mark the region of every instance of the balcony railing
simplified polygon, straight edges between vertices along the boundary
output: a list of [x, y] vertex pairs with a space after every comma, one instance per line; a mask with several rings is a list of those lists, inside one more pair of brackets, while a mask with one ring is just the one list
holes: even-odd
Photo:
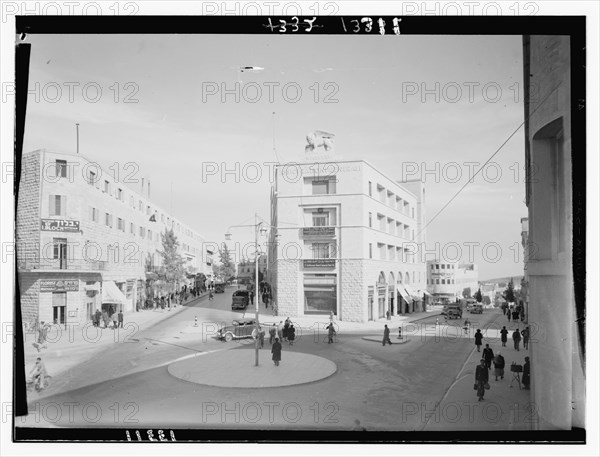
[[77, 271], [106, 271], [108, 266], [108, 261], [102, 261], [79, 259], [39, 259], [37, 260], [29, 260], [23, 261], [18, 263], [19, 270], [30, 270]]
[[319, 226], [317, 227], [304, 227], [300, 229], [300, 237], [331, 237], [335, 236], [335, 227], [323, 226]]

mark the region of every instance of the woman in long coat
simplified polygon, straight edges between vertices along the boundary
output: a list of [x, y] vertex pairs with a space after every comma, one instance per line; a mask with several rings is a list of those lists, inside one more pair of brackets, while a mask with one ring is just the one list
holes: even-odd
[[484, 399], [485, 390], [485, 386], [488, 382], [489, 378], [489, 373], [484, 359], [481, 359], [480, 364], [476, 367], [475, 378], [475, 382], [477, 389], [477, 395], [480, 402]]
[[272, 359], [274, 362], [275, 366], [279, 366], [279, 362], [281, 361], [281, 354], [282, 346], [279, 340], [279, 338], [275, 338], [275, 341], [272, 347]]
[[482, 344], [483, 335], [482, 334], [480, 329], [477, 329], [477, 330], [474, 336], [475, 340], [475, 344], [477, 347], [478, 352], [480, 352], [480, 348]]

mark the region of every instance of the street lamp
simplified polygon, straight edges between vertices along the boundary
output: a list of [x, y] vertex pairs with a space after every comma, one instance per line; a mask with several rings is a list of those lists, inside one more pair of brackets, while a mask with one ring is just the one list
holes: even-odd
[[259, 366], [259, 334], [260, 336], [259, 324], [258, 277], [259, 270], [258, 239], [259, 233], [263, 234], [268, 230], [262, 226], [267, 224], [262, 221], [258, 221], [258, 216], [255, 212], [255, 223], [250, 225], [238, 225], [230, 226], [227, 233], [225, 235], [226, 240], [230, 240], [231, 236], [230, 229], [236, 227], [254, 227], [255, 231], [255, 283], [254, 287], [255, 321], [255, 366]]

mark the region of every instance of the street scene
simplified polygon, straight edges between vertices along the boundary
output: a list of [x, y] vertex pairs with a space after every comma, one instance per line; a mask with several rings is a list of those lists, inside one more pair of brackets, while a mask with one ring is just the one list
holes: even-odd
[[52, 431], [79, 430], [74, 440], [87, 441], [85, 431], [104, 430], [107, 442], [184, 442], [197, 429], [202, 443], [211, 429], [235, 442], [237, 431], [256, 431], [249, 441], [272, 442], [278, 432], [319, 432], [324, 442], [336, 442], [336, 433], [352, 433], [351, 439], [396, 443], [438, 436], [448, 442], [485, 441], [486, 433], [521, 444], [539, 439], [584, 444], [589, 423], [585, 286], [585, 181], [572, 178], [585, 172], [585, 110], [572, 108], [585, 98], [585, 16], [573, 16], [551, 33], [505, 28], [492, 20], [490, 34], [403, 34], [400, 17], [306, 14], [279, 19], [258, 15], [236, 33], [182, 30], [153, 33], [134, 20], [134, 29], [97, 33], [98, 23], [86, 22], [90, 29], [41, 29], [24, 19], [16, 40], [19, 65], [15, 98], [26, 88], [26, 110], [15, 114], [23, 123], [22, 144], [17, 147], [15, 175], [14, 405], [11, 409], [15, 441], [52, 441]]

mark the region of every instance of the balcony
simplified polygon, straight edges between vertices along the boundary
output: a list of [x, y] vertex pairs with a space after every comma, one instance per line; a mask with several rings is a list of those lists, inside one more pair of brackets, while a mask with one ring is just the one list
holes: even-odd
[[335, 227], [325, 226], [319, 226], [317, 227], [304, 227], [300, 229], [300, 238], [312, 238], [335, 237]]
[[303, 268], [335, 268], [336, 263], [336, 259], [303, 259]]
[[36, 260], [27, 260], [18, 263], [18, 271], [82, 271], [86, 272], [105, 271], [108, 269], [108, 261], [100, 261], [80, 259], [68, 259], [64, 260], [56, 259], [40, 259]]

